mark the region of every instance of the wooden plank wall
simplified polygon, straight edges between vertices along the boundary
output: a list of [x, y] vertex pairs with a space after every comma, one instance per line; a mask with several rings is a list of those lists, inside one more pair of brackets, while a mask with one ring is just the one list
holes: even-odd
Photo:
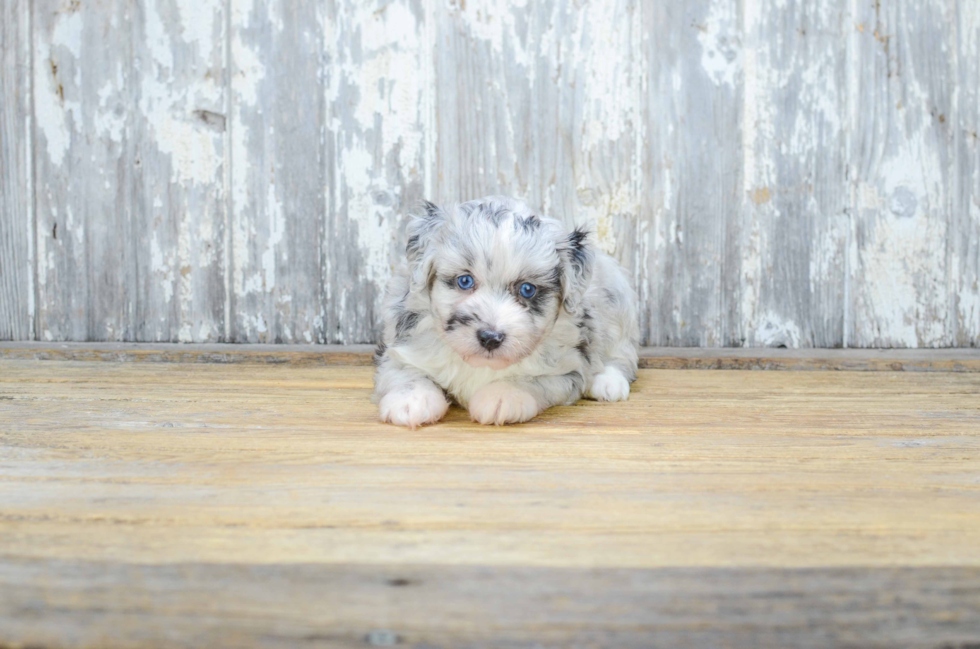
[[31, 70], [30, 21], [29, 0], [0, 0], [0, 340], [31, 340], [34, 335], [34, 253], [31, 154]]
[[980, 4], [971, 0], [707, 0], [683, 3], [465, 0], [324, 0], [308, 3], [262, 0], [0, 0], [3, 9], [0, 138], [0, 339], [227, 342], [358, 343], [376, 339], [378, 307], [400, 245], [405, 210], [424, 197], [445, 203], [492, 193], [514, 194], [567, 223], [591, 223], [599, 244], [633, 272], [640, 297], [644, 344], [671, 346], [932, 347], [980, 346]]

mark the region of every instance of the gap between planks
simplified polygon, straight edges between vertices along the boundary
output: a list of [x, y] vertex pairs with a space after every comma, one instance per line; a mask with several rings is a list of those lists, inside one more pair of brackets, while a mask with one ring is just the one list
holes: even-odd
[[[790, 349], [768, 348], [674, 348], [646, 347], [640, 350], [640, 367], [647, 369], [673, 369], [873, 371], [980, 372], [980, 349], [968, 348], [928, 349]], [[133, 362], [236, 363], [268, 363], [306, 365], [368, 365], [372, 363], [373, 345], [206, 344], [158, 343], [108, 343], [2, 342], [0, 346], [0, 359], [19, 360], [67, 360]]]

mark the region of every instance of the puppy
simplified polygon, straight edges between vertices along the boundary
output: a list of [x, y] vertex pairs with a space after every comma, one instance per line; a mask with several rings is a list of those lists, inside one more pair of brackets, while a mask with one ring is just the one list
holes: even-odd
[[523, 201], [495, 195], [445, 209], [426, 202], [422, 214], [413, 218], [408, 228], [407, 265], [390, 283], [383, 314], [384, 330], [376, 355], [375, 398], [383, 421], [412, 428], [439, 421], [447, 411], [450, 398], [467, 409], [475, 422], [497, 425], [527, 421], [551, 406], [574, 403], [583, 395], [606, 401], [626, 400], [636, 375], [638, 356], [637, 298], [622, 268], [610, 257], [594, 250], [584, 229], [567, 232], [557, 220], [534, 215]]

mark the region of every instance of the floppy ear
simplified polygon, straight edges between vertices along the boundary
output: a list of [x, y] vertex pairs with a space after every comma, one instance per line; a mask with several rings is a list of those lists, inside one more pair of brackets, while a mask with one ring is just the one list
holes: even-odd
[[424, 199], [421, 212], [413, 215], [408, 225], [407, 233], [408, 237], [406, 251], [411, 286], [411, 290], [415, 292], [428, 289], [430, 285], [429, 279], [433, 269], [431, 245], [436, 235], [446, 222], [446, 213], [439, 207]]
[[594, 252], [589, 239], [589, 233], [583, 226], [579, 226], [559, 242], [558, 251], [562, 260], [563, 270], [562, 280], [563, 296], [563, 306], [570, 314], [577, 315], [581, 307], [582, 299], [590, 283], [594, 262]]

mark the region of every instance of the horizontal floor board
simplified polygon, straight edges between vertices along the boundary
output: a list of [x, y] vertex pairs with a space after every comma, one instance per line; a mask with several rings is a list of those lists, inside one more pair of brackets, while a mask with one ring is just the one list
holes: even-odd
[[[770, 348], [663, 348], [646, 347], [640, 351], [640, 368], [652, 369], [830, 370], [980, 372], [980, 348], [926, 349], [792, 349]], [[207, 363], [279, 363], [297, 365], [371, 365], [374, 347], [370, 345], [320, 345], [129, 343], [84, 343], [0, 342], [0, 359]]]
[[408, 565], [398, 566], [298, 564], [122, 564], [114, 562], [11, 561], [0, 557], [0, 613], [5, 641], [16, 646], [182, 647], [186, 646], [289, 647], [358, 647], [381, 646], [498, 648], [503, 647], [881, 647], [964, 648], [975, 646], [980, 626], [980, 568], [703, 569], [610, 569]]
[[381, 424], [370, 398], [373, 368], [290, 364], [126, 363], [6, 360], [0, 366], [0, 647], [369, 646], [395, 642], [416, 647], [797, 646], [968, 647], [980, 637], [980, 374], [949, 372], [725, 372], [642, 370], [627, 403], [589, 402], [551, 409], [527, 424], [499, 428], [476, 425], [456, 406], [442, 423], [412, 431]]

